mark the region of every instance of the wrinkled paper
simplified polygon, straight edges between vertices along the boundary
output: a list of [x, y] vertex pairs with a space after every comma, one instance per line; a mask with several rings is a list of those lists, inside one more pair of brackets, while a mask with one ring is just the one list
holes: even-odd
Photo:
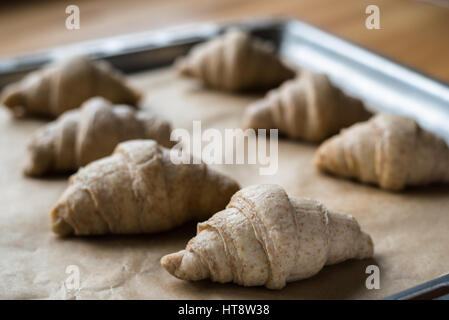
[[[243, 186], [259, 183], [277, 183], [284, 187], [291, 196], [319, 199], [332, 210], [353, 215], [365, 231], [371, 234], [375, 244], [375, 255], [373, 259], [359, 261], [353, 260], [325, 268], [317, 275], [309, 279], [288, 284], [283, 290], [274, 291], [261, 287], [244, 288], [233, 284], [219, 284], [208, 281], [186, 282], [174, 278], [160, 266], [159, 261], [163, 255], [183, 249], [189, 239], [195, 235], [196, 223], [191, 223], [171, 231], [152, 235], [91, 237], [60, 239], [51, 232], [49, 212], [67, 185], [67, 176], [36, 179], [28, 178], [22, 175], [27, 140], [34, 130], [46, 123], [41, 120], [14, 120], [4, 107], [0, 109], [1, 190], [0, 213], [0, 298], [7, 299], [253, 299], [368, 299], [381, 298], [434, 278], [449, 271], [449, 187], [414, 188], [400, 193], [392, 193], [373, 187], [319, 173], [312, 165], [312, 157], [318, 145], [279, 139], [279, 171], [273, 176], [260, 176], [258, 165], [214, 165], [217, 169], [232, 176]], [[260, 97], [256, 95], [233, 95], [203, 88], [193, 80], [179, 78], [172, 70], [164, 69], [130, 76], [130, 80], [146, 93], [144, 107], [172, 121], [175, 127], [192, 130], [192, 120], [201, 120], [202, 129], [213, 127], [219, 129], [239, 127], [243, 112], [248, 103]], [[366, 289], [368, 275], [365, 269], [370, 265], [378, 266], [380, 271], [380, 289]]]

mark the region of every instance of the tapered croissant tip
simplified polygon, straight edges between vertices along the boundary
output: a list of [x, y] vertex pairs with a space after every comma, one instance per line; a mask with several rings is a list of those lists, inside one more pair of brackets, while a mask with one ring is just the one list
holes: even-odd
[[161, 258], [160, 264], [172, 275], [182, 280], [196, 281], [208, 278], [210, 276], [208, 268], [204, 265], [202, 263], [199, 257], [193, 252], [185, 250], [182, 250], [175, 253], [169, 254]]
[[176, 59], [174, 64], [175, 68], [179, 74], [186, 76], [190, 76], [191, 75], [191, 71], [189, 67], [189, 64], [187, 60], [189, 58], [185, 57], [180, 57]]
[[24, 166], [23, 170], [23, 174], [26, 176], [31, 177], [36, 177], [41, 175], [42, 173], [42, 172], [30, 159]]
[[135, 89], [129, 86], [128, 85], [129, 91], [130, 89], [132, 103], [130, 105], [138, 109], [140, 109], [140, 105], [139, 104], [141, 101], [143, 97], [143, 94]]
[[[321, 171], [333, 175], [337, 172], [340, 176], [344, 177], [351, 178], [351, 168], [349, 167], [344, 155], [345, 149], [341, 145], [341, 136], [334, 136], [320, 145], [314, 156], [313, 161], [314, 166]], [[348, 129], [343, 129], [342, 133], [343, 132]]]
[[0, 103], [4, 105], [8, 108], [13, 112], [14, 116], [19, 117], [23, 116], [25, 113], [25, 109], [23, 106], [23, 96], [19, 86], [15, 84], [11, 84], [5, 88], [2, 92], [0, 96]]
[[268, 99], [263, 99], [252, 104], [246, 109], [243, 120], [243, 125], [242, 125], [244, 129], [269, 129], [273, 127], [273, 123], [272, 118], [270, 106], [271, 104]]
[[17, 105], [20, 104], [21, 99], [21, 95], [20, 91], [18, 87], [14, 85], [10, 85], [5, 88], [1, 95], [0, 99], [1, 103], [8, 107], [12, 107]]
[[361, 238], [359, 242], [360, 244], [360, 248], [359, 253], [357, 257], [359, 259], [364, 259], [372, 257], [374, 254], [374, 244], [372, 239], [370, 235], [362, 231], [361, 234]]
[[47, 172], [51, 171], [51, 162], [53, 159], [53, 155], [50, 149], [39, 145], [34, 148], [30, 148], [29, 152], [29, 156], [23, 168], [23, 172], [25, 176], [32, 177], [36, 177], [41, 176]]
[[326, 149], [326, 143], [325, 143], [319, 147], [315, 154], [313, 159], [313, 163], [315, 166], [316, 167], [322, 170], [325, 170], [325, 164], [327, 160], [326, 159], [326, 152], [322, 151]]
[[69, 209], [64, 205], [58, 204], [57, 206], [52, 209], [51, 213], [52, 227], [52, 231], [58, 235], [58, 236], [65, 237], [72, 235], [74, 231], [73, 227], [66, 222], [62, 217], [64, 214], [64, 212]]
[[[341, 148], [336, 148], [334, 147], [340, 143], [336, 140], [340, 140], [339, 136], [334, 136], [321, 144], [315, 154], [313, 159], [313, 163], [315, 167], [325, 172], [329, 171], [329, 168], [335, 167], [339, 167], [341, 172], [347, 172], [346, 163], [340, 163], [335, 161], [341, 158], [336, 158], [333, 156], [335, 152], [342, 152]], [[346, 130], [344, 128], [342, 132]]]
[[171, 275], [176, 276], [176, 272], [179, 268], [183, 259], [185, 250], [181, 250], [181, 251], [164, 256], [161, 258], [160, 262], [163, 268], [167, 270]]

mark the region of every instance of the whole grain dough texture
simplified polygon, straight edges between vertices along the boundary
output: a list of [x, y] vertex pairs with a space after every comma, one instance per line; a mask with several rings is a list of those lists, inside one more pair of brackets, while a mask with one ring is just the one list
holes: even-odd
[[181, 74], [194, 77], [202, 80], [204, 84], [210, 87], [215, 88], [232, 91], [259, 90], [269, 89], [277, 86], [286, 80], [294, 77], [295, 72], [288, 67], [280, 60], [271, 44], [262, 40], [253, 38], [246, 32], [237, 29], [233, 29], [228, 31], [224, 34], [205, 43], [195, 46], [187, 56], [182, 58], [176, 62], [176, 66]]
[[225, 210], [218, 212], [207, 221], [198, 224], [197, 235], [188, 242], [186, 249], [163, 257], [160, 262], [168, 272], [181, 279], [194, 281], [209, 278], [213, 281], [223, 283], [232, 282], [245, 286], [265, 286], [271, 289], [281, 289], [289, 282], [311, 277], [320, 271], [324, 266], [338, 263], [351, 258], [362, 259], [373, 256], [373, 243], [370, 236], [362, 231], [355, 218], [329, 211], [323, 204], [314, 200], [289, 197], [281, 186], [266, 184], [264, 185], [253, 185], [242, 189], [234, 195]]
[[105, 61], [92, 61], [84, 56], [74, 56], [54, 62], [28, 75], [19, 81], [6, 86], [0, 95], [0, 102], [12, 111], [16, 117], [33, 116], [40, 116], [54, 118], [68, 110], [77, 108], [88, 99], [95, 96], [101, 96], [116, 104], [122, 104], [136, 105], [140, 98], [140, 94], [136, 90], [129, 86], [121, 73]]
[[449, 182], [449, 149], [444, 140], [433, 133], [423, 129], [412, 119], [397, 115], [385, 114], [379, 114], [368, 121], [354, 125], [344, 130], [340, 134], [329, 139], [320, 146], [316, 153], [314, 162], [319, 169], [346, 178], [353, 178], [362, 182], [376, 184], [386, 190], [400, 190], [408, 186], [425, 185], [436, 182]]
[[61, 236], [78, 235], [127, 234], [150, 233], [168, 230], [192, 220], [200, 221], [208, 218], [215, 212], [224, 208], [233, 194], [239, 189], [239, 184], [232, 179], [210, 168], [205, 163], [195, 164], [192, 157], [189, 164], [175, 164], [170, 157], [170, 150], [160, 146], [154, 140], [132, 140], [119, 144], [112, 155], [93, 162], [82, 168], [70, 178], [69, 185], [52, 210], [51, 215], [53, 232]]
[[367, 120], [372, 114], [364, 106], [363, 102], [347, 95], [330, 81], [326, 75], [304, 71], [297, 78], [287, 81], [278, 88], [269, 92], [264, 98], [251, 104], [246, 110], [243, 122], [243, 128], [264, 129], [278, 129], [283, 134], [291, 138], [314, 142], [319, 142], [338, 132], [343, 128], [358, 122]]
[[31, 137], [28, 144], [27, 162], [25, 168], [25, 174], [32, 176], [42, 176], [47, 174], [73, 171], [95, 160], [111, 154], [118, 143], [128, 140], [137, 139], [154, 139], [162, 146], [169, 147], [173, 145], [170, 139], [171, 127], [170, 123], [155, 116], [127, 105], [115, 105], [101, 97], [95, 97], [84, 102], [80, 108], [67, 111], [60, 116], [54, 121], [38, 129]]

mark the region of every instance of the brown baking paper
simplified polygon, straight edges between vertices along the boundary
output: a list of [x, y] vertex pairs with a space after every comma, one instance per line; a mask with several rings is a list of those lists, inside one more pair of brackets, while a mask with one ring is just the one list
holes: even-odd
[[[279, 169], [275, 176], [260, 176], [257, 165], [221, 165], [215, 167], [235, 178], [243, 186], [259, 183], [277, 183], [284, 187], [290, 195], [321, 200], [330, 209], [355, 216], [364, 230], [371, 234], [375, 244], [375, 255], [373, 259], [358, 261], [353, 260], [325, 268], [317, 275], [309, 279], [289, 284], [279, 292], [260, 287], [245, 288], [232, 284], [220, 284], [207, 281], [187, 282], [174, 278], [160, 266], [159, 261], [162, 256], [182, 249], [195, 233], [195, 222], [171, 231], [153, 235], [92, 237], [60, 239], [51, 232], [49, 211], [67, 185], [65, 176], [40, 179], [25, 178], [22, 174], [26, 143], [31, 133], [46, 122], [36, 120], [14, 120], [3, 107], [0, 112], [1, 189], [0, 214], [0, 298], [63, 299], [318, 299], [366, 299], [381, 298], [431, 279], [449, 271], [449, 187], [416, 188], [400, 193], [391, 193], [373, 187], [320, 174], [311, 163], [317, 145], [286, 140], [279, 140]], [[146, 92], [145, 107], [172, 121], [174, 126], [192, 130], [192, 120], [202, 120], [202, 128], [215, 127], [221, 129], [238, 127], [245, 107], [258, 96], [233, 95], [204, 89], [193, 80], [181, 79], [171, 70], [161, 70], [132, 76], [131, 81]], [[380, 269], [380, 289], [367, 290], [365, 283], [368, 276], [365, 272], [367, 265], [377, 265]], [[79, 289], [71, 287], [74, 274], [71, 265], [79, 270]]]

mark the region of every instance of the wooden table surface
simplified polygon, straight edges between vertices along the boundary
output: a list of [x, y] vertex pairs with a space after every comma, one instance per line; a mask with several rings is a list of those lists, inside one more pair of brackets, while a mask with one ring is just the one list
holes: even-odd
[[[73, 42], [126, 33], [213, 20], [221, 21], [272, 16], [298, 18], [385, 55], [449, 83], [449, 0], [443, 0], [302, 0], [120, 0], [72, 1], [42, 0], [40, 1], [17, 1], [7, 4], [0, 4], [0, 56], [4, 56]], [[81, 25], [80, 30], [67, 30], [65, 26], [66, 17], [65, 8], [72, 3], [80, 7]], [[365, 8], [372, 3], [380, 8], [380, 30], [368, 30], [365, 26]]]

